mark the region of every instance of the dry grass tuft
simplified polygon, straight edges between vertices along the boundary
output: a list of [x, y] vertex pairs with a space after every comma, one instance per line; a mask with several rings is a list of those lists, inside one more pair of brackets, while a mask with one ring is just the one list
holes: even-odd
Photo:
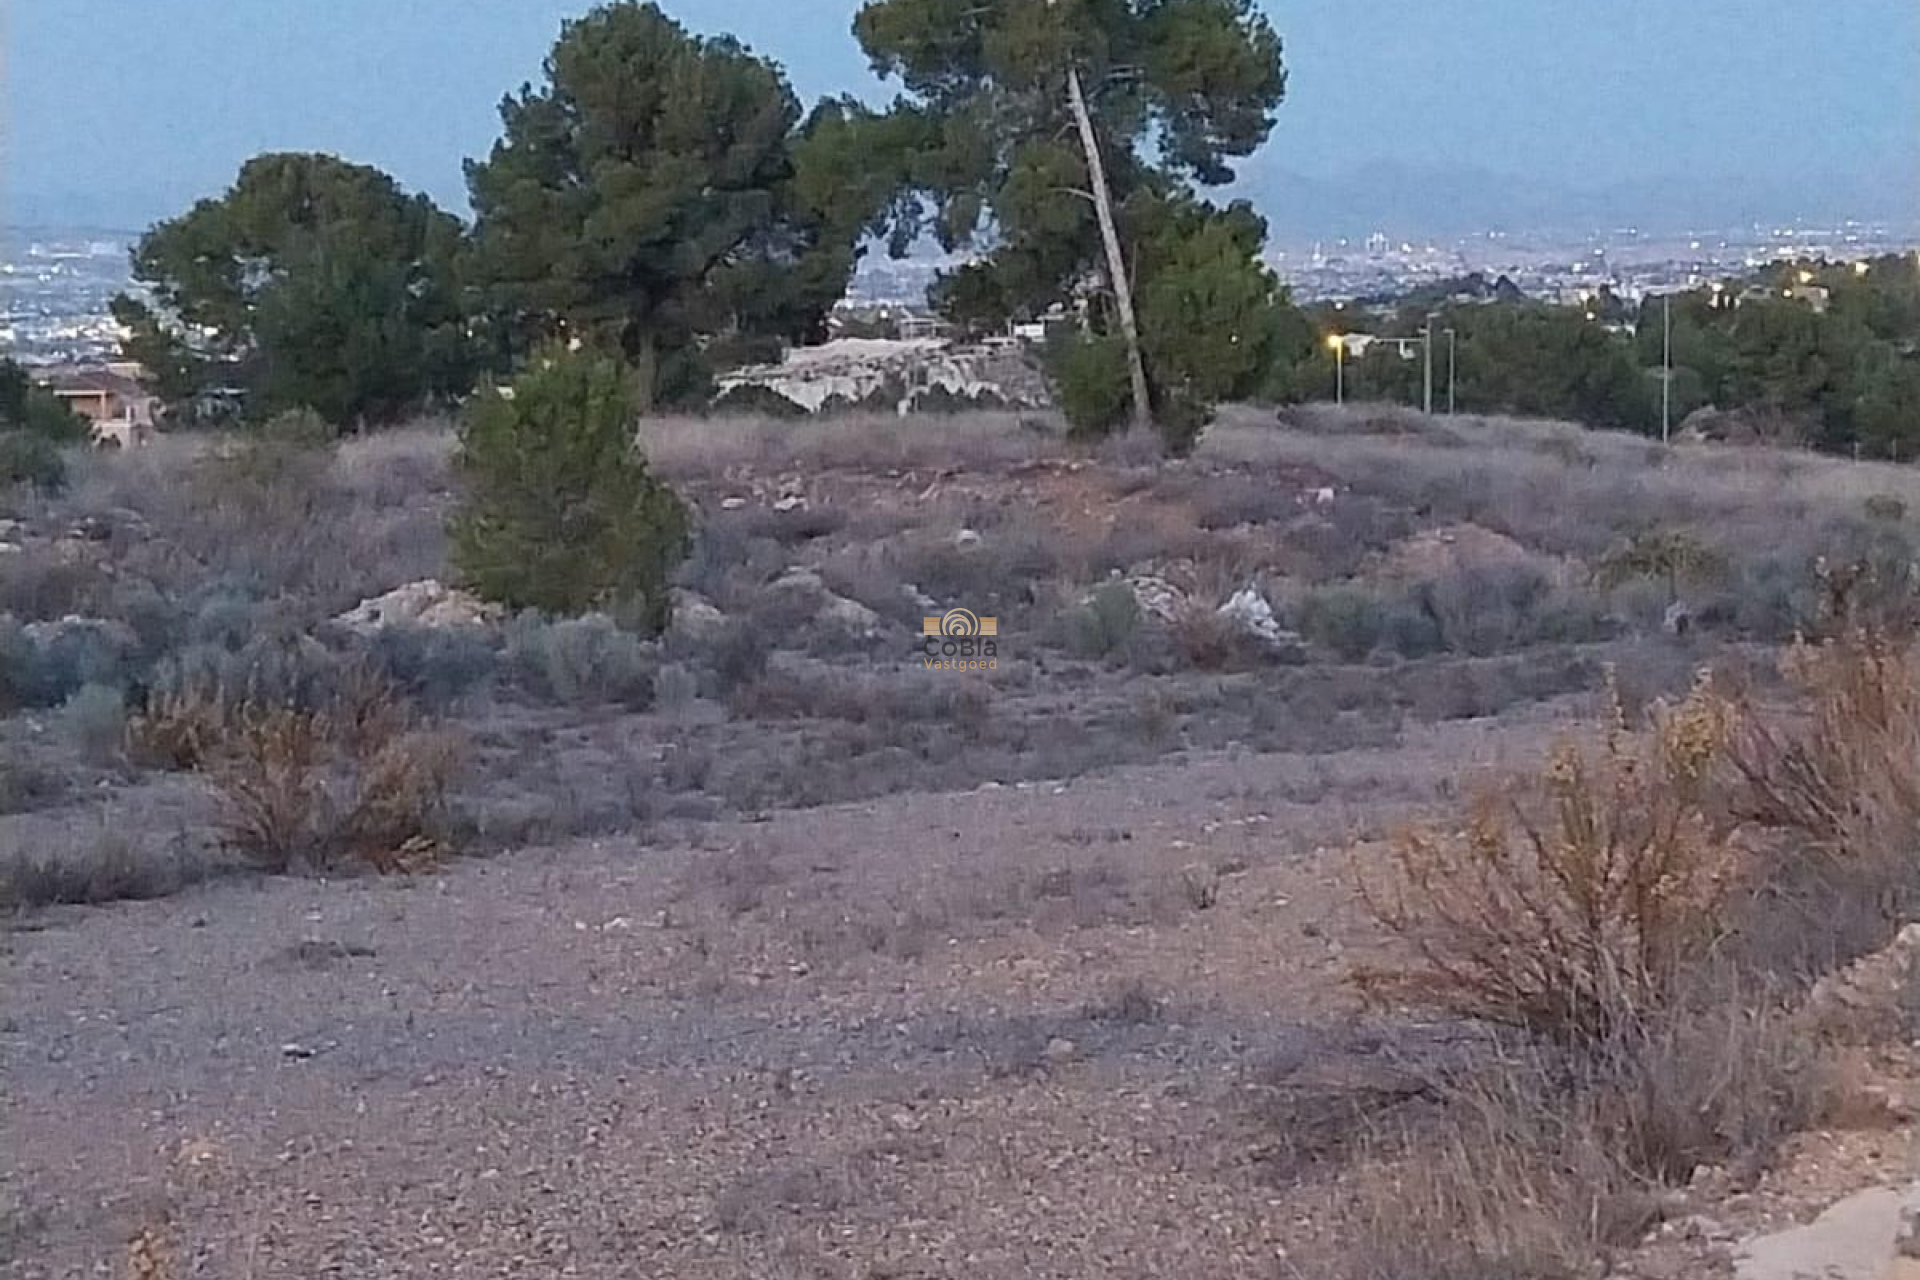
[[1578, 1055], [1541, 1047], [1516, 1047], [1435, 1088], [1439, 1108], [1389, 1130], [1375, 1130], [1337, 1188], [1332, 1212], [1345, 1247], [1332, 1273], [1347, 1280], [1567, 1280], [1596, 1274], [1611, 1252], [1632, 1246], [1676, 1202], [1662, 1188], [1685, 1184], [1698, 1168], [1724, 1169], [1739, 1184], [1761, 1173], [1785, 1135], [1828, 1121], [1840, 1105], [1838, 1077], [1817, 1043], [1777, 1007], [1730, 999], [1656, 1019]]
[[1380, 921], [1413, 948], [1414, 962], [1363, 974], [1362, 983], [1376, 992], [1407, 997], [1459, 1014], [1547, 1035], [1564, 1043], [1599, 1043], [1670, 1005], [1682, 973], [1725, 933], [1737, 866], [1731, 831], [1710, 812], [1711, 773], [1725, 746], [1729, 708], [1702, 677], [1682, 703], [1654, 708], [1645, 737], [1627, 734], [1617, 692], [1609, 681], [1609, 716], [1595, 743], [1565, 743], [1554, 750], [1542, 775], [1515, 796], [1483, 796], [1473, 805], [1463, 831], [1412, 830], [1399, 837], [1393, 849], [1394, 874], [1386, 885], [1362, 881], [1364, 899]]

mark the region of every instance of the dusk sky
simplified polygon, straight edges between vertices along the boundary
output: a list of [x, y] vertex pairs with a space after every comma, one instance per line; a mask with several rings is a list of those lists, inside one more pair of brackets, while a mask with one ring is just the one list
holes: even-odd
[[[1267, 9], [1286, 40], [1291, 87], [1263, 165], [1323, 177], [1377, 162], [1503, 174], [1533, 182], [1584, 186], [1669, 179], [1770, 182], [1779, 189], [1832, 180], [1879, 195], [1890, 208], [1920, 196], [1920, 2], [1875, 0], [1816, 5], [1767, 0], [1393, 0], [1268, 0]], [[561, 19], [585, 9], [578, 0], [369, 0], [3, 0], [6, 162], [0, 176], [0, 214], [135, 227], [224, 187], [247, 156], [270, 149], [320, 149], [380, 166], [463, 212], [462, 157], [484, 153], [495, 133], [499, 97], [536, 74]], [[669, 0], [665, 7], [695, 30], [731, 32], [784, 64], [803, 98], [844, 90], [884, 99], [850, 35], [852, 0]]]

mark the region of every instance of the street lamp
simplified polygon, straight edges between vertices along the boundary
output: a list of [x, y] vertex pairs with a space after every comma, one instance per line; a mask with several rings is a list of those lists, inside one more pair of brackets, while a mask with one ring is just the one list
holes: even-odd
[[1344, 405], [1344, 359], [1345, 345], [1343, 336], [1337, 333], [1327, 335], [1326, 344], [1334, 354], [1336, 366], [1336, 405]]
[[1423, 413], [1431, 417], [1433, 410], [1433, 342], [1435, 313], [1428, 313], [1423, 331]]
[[1448, 341], [1448, 370], [1447, 413], [1452, 417], [1456, 411], [1457, 328], [1449, 326], [1444, 331]]

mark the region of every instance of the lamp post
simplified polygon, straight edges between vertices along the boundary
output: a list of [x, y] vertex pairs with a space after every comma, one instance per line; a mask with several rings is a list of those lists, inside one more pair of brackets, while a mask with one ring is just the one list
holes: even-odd
[[1427, 317], [1423, 333], [1423, 412], [1430, 417], [1433, 411], [1433, 327], [1434, 315], [1430, 313]]
[[1336, 405], [1344, 405], [1344, 357], [1345, 347], [1343, 335], [1330, 333], [1327, 338], [1327, 345], [1334, 354], [1336, 366]]
[[1450, 326], [1444, 330], [1448, 343], [1448, 366], [1447, 411], [1448, 416], [1453, 416], [1456, 411], [1457, 330]]

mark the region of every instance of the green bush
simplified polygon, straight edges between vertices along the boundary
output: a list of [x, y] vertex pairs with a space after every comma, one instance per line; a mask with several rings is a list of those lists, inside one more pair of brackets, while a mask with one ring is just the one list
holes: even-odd
[[1344, 660], [1358, 662], [1383, 648], [1409, 658], [1425, 656], [1441, 650], [1444, 642], [1435, 618], [1401, 595], [1384, 593], [1360, 584], [1338, 584], [1311, 590], [1298, 601], [1292, 623], [1305, 639], [1331, 650]]
[[689, 550], [688, 516], [677, 495], [651, 474], [635, 443], [636, 397], [626, 370], [610, 358], [555, 348], [537, 357], [506, 393], [487, 389], [476, 396], [462, 430], [458, 466], [466, 484], [466, 495], [450, 524], [453, 564], [464, 581], [481, 596], [512, 607], [561, 614], [603, 611], [645, 632], [663, 629], [670, 617], [668, 576]]
[[1131, 406], [1124, 342], [1119, 337], [1094, 335], [1082, 331], [1057, 331], [1046, 350], [1045, 364], [1055, 398], [1075, 437], [1101, 437], [1125, 426]]
[[28, 484], [45, 491], [56, 491], [64, 487], [66, 480], [66, 468], [59, 447], [45, 437], [27, 432], [0, 430], [0, 488], [21, 484]]
[[1138, 632], [1142, 619], [1141, 610], [1132, 588], [1124, 582], [1109, 582], [1097, 588], [1069, 618], [1069, 643], [1075, 653], [1086, 658], [1107, 658], [1127, 648]]
[[64, 486], [67, 474], [60, 447], [88, 441], [90, 425], [51, 393], [35, 385], [21, 364], [0, 356], [0, 489], [26, 483], [43, 490], [54, 491]]

